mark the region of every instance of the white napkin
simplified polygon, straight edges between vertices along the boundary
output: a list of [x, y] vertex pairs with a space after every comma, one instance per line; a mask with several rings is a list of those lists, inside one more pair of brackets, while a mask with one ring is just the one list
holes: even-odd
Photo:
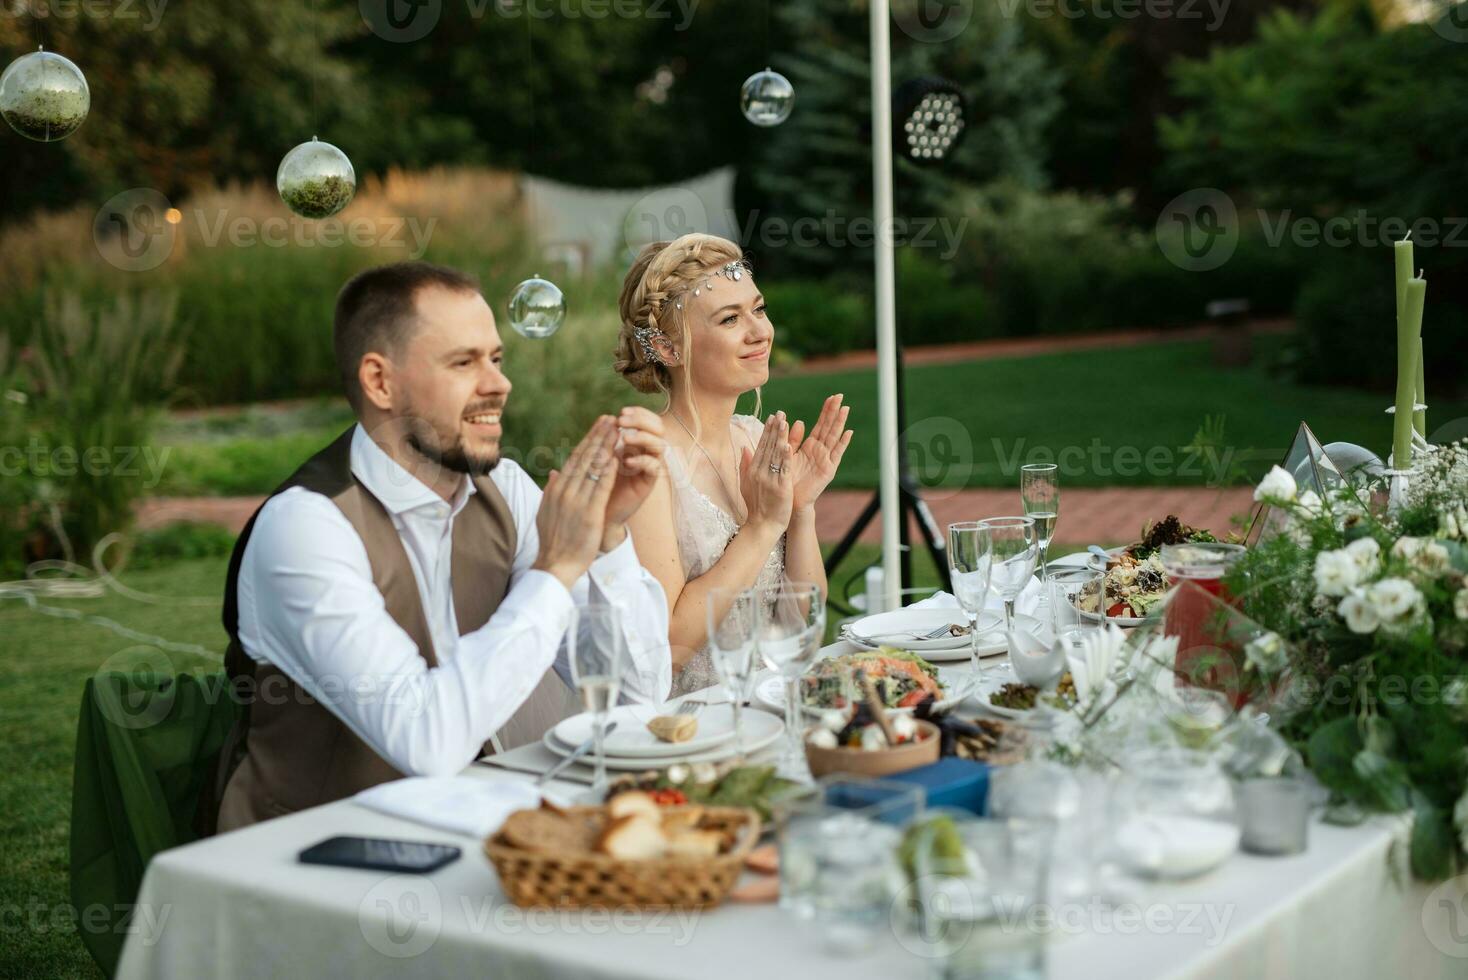
[[386, 814], [454, 833], [482, 839], [496, 832], [507, 817], [515, 811], [539, 807], [542, 795], [531, 783], [518, 779], [470, 778], [460, 777], [410, 777], [378, 785], [359, 792], [353, 799], [359, 804]]
[[[1038, 579], [1032, 577], [1022, 590], [1016, 600], [1015, 609], [1017, 615], [1034, 615], [1039, 604], [1043, 588]], [[927, 598], [912, 604], [906, 608], [912, 609], [935, 608], [959, 608], [959, 603], [952, 594], [940, 590]], [[1004, 610], [1003, 600], [998, 594], [991, 590], [986, 600], [985, 609], [1002, 615]]]

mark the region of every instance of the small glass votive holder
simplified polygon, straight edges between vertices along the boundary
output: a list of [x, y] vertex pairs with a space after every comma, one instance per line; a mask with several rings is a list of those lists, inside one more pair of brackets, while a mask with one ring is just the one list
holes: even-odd
[[1236, 785], [1236, 800], [1241, 831], [1240, 847], [1246, 852], [1266, 856], [1284, 856], [1302, 853], [1307, 849], [1311, 794], [1303, 779], [1257, 777], [1239, 781]]
[[772, 807], [779, 853], [780, 906], [798, 919], [816, 922], [823, 945], [831, 952], [853, 956], [869, 949], [890, 912], [891, 902], [902, 881], [896, 855], [904, 827], [923, 813], [925, 791], [910, 784], [838, 776], [824, 778], [808, 791], [793, 796]]

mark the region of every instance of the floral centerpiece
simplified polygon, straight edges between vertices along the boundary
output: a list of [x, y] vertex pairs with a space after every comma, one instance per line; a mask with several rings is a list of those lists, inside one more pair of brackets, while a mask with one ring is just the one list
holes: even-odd
[[1234, 566], [1224, 580], [1233, 609], [1264, 629], [1248, 642], [1239, 681], [1249, 696], [1267, 700], [1274, 721], [1332, 795], [1331, 816], [1344, 820], [1374, 812], [1411, 812], [1410, 866], [1417, 878], [1444, 880], [1465, 865], [1468, 842], [1468, 545], [1468, 446], [1460, 443], [1438, 448], [1417, 462], [1407, 495], [1386, 512], [1371, 487], [1348, 483], [1319, 493], [1299, 490], [1291, 474], [1276, 466], [1257, 487], [1255, 498], [1285, 514], [1281, 533], [1262, 539]]

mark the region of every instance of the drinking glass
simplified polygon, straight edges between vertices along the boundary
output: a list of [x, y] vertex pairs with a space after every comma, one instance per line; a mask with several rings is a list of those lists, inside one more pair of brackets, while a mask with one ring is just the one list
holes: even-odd
[[608, 604], [593, 603], [574, 608], [567, 643], [572, 678], [585, 709], [593, 714], [595, 768], [593, 782], [587, 798], [596, 802], [604, 798], [608, 787], [604, 748], [605, 729], [607, 713], [618, 700], [621, 682], [630, 662], [630, 655], [618, 608]]
[[1122, 760], [1123, 773], [1118, 788], [1118, 823], [1114, 842], [1124, 863], [1133, 874], [1146, 878], [1179, 879], [1197, 876], [1222, 863], [1237, 850], [1241, 836], [1232, 784], [1211, 756], [1203, 752], [1174, 748], [1139, 751]]
[[805, 782], [811, 779], [804, 748], [800, 679], [805, 670], [815, 661], [824, 637], [825, 625], [825, 602], [820, 588], [812, 583], [787, 582], [782, 585], [763, 588], [755, 593], [758, 612], [757, 645], [759, 655], [770, 668], [780, 674], [785, 683], [786, 747], [778, 767], [780, 775]]
[[1100, 628], [1105, 618], [1103, 587], [1105, 573], [1090, 567], [1061, 568], [1046, 579], [1045, 584], [1053, 634], [1058, 642], [1065, 646], [1071, 646], [1089, 630]]
[[1035, 519], [1028, 517], [998, 517], [979, 522], [988, 531], [991, 544], [991, 585], [1004, 601], [1006, 630], [1013, 630], [1015, 600], [1033, 575], [1038, 556], [1038, 543]]
[[1019, 819], [978, 818], [955, 813], [943, 813], [918, 825], [915, 860], [916, 892], [921, 912], [921, 938], [942, 961], [941, 976], [946, 980], [1042, 980], [1046, 973], [1046, 934], [1033, 910], [1045, 908], [1053, 831], [1043, 823]]
[[758, 658], [756, 652], [756, 633], [758, 622], [755, 598], [752, 591], [719, 587], [710, 590], [706, 602], [708, 644], [712, 661], [721, 681], [730, 694], [737, 752], [736, 761], [741, 766], [745, 760], [742, 712], [758, 669]]
[[990, 588], [992, 557], [991, 552], [992, 544], [988, 531], [978, 522], [961, 522], [948, 525], [948, 553], [954, 594], [967, 618], [970, 631], [972, 675], [975, 681], [984, 673], [979, 653], [980, 637], [978, 622], [983, 613]]
[[780, 906], [798, 919], [816, 922], [825, 945], [833, 952], [851, 954], [869, 949], [889, 915], [894, 895], [901, 889], [902, 877], [896, 861], [902, 827], [923, 813], [923, 791], [911, 784], [839, 776], [822, 778], [808, 793], [772, 804], [780, 861]]
[[1039, 545], [1040, 579], [1048, 579], [1047, 553], [1057, 521], [1060, 494], [1057, 463], [1025, 464], [1021, 469], [1021, 496], [1024, 513], [1035, 521], [1036, 534]]

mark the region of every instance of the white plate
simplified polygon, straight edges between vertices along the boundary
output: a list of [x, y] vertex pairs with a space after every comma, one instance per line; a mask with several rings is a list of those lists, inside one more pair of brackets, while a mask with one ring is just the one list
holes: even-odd
[[[996, 624], [997, 628], [980, 636], [978, 653], [980, 657], [991, 657], [1008, 653], [1008, 642], [1003, 630], [1001, 618]], [[951, 650], [926, 651], [921, 654], [925, 659], [933, 663], [967, 662], [970, 658], [970, 645], [966, 638], [961, 646]], [[1048, 624], [1031, 615], [1015, 614], [1015, 625], [1018, 630], [1042, 637], [1048, 637], [1050, 632]]]
[[[735, 742], [731, 739], [707, 751], [659, 757], [625, 757], [608, 755], [605, 761], [608, 768], [613, 770], [638, 772], [650, 769], [661, 768], [677, 763], [718, 762], [734, 757], [737, 753]], [[780, 738], [784, 731], [784, 723], [780, 718], [762, 711], [752, 710], [744, 712], [744, 753], [749, 756], [768, 746]], [[543, 738], [543, 743], [549, 750], [562, 757], [572, 754], [573, 748], [561, 742], [552, 728]], [[589, 766], [594, 762], [589, 751], [580, 761]], [[714, 710], [715, 706], [709, 706], [704, 713]]]
[[[964, 613], [957, 607], [943, 608], [909, 608], [871, 615], [847, 624], [843, 632], [853, 644], [864, 649], [875, 649], [875, 645], [888, 645], [925, 655], [930, 652], [960, 649], [966, 652], [970, 643], [967, 636], [942, 636], [928, 641], [915, 638], [943, 625], [962, 625], [967, 621]], [[998, 626], [1001, 618], [991, 612], [980, 617], [980, 629], [986, 632]], [[859, 636], [880, 640], [880, 644], [870, 644], [855, 637]]]
[[[647, 722], [660, 715], [674, 713], [680, 702], [675, 701], [664, 705], [630, 704], [619, 706], [608, 713], [608, 723], [617, 722], [618, 728], [606, 736], [605, 747], [608, 756], [650, 759], [691, 754], [709, 750], [734, 739], [733, 709], [727, 704], [710, 704], [699, 710], [695, 717], [699, 725], [693, 738], [685, 742], [671, 743], [659, 739], [647, 729]], [[556, 739], [563, 745], [575, 747], [593, 736], [594, 716], [588, 711], [563, 720], [552, 729]]]
[[1035, 709], [1021, 710], [995, 705], [990, 700], [990, 696], [1008, 683], [1019, 683], [1018, 678], [1011, 674], [1006, 675], [987, 676], [982, 679], [979, 691], [975, 693], [973, 700], [985, 711], [997, 717], [1008, 720], [1023, 720], [1031, 715]]

